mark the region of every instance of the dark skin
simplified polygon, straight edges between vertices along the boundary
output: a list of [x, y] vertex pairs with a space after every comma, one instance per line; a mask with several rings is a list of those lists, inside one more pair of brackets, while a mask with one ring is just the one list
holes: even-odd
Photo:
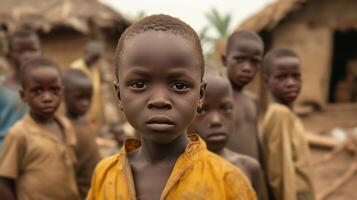
[[226, 144], [231, 134], [235, 132], [234, 119], [234, 105], [233, 92], [230, 84], [228, 80], [216, 74], [210, 74], [209, 71], [204, 80], [205, 80], [207, 84], [202, 112], [197, 115], [190, 127], [190, 132], [198, 133], [205, 141], [209, 150], [221, 156], [242, 170], [250, 180], [259, 198], [257, 199], [267, 199], [266, 188], [259, 163], [253, 158], [243, 155], [234, 152], [225, 147]]
[[140, 148], [129, 153], [128, 158], [131, 166], [137, 199], [160, 199], [166, 183], [177, 159], [184, 152], [189, 141], [186, 135], [188, 126], [194, 118], [199, 102], [203, 99], [205, 85], [201, 80], [201, 70], [194, 43], [190, 40], [170, 33], [158, 31], [149, 31], [134, 36], [126, 41], [121, 58], [119, 72], [119, 83], [115, 85], [119, 102], [128, 121], [140, 135], [142, 144]]
[[30, 35], [26, 37], [14, 37], [10, 43], [10, 51], [8, 55], [9, 59], [12, 64], [14, 68], [14, 72], [15, 72], [13, 77], [11, 77], [9, 81], [12, 81], [18, 83], [20, 75], [19, 72], [21, 65], [25, 62], [33, 58], [41, 56], [42, 54], [40, 42], [37, 36], [35, 35]]
[[259, 160], [257, 137], [257, 124], [259, 111], [258, 108], [257, 99], [250, 94], [243, 91], [244, 86], [251, 82], [254, 78], [261, 65], [263, 54], [263, 44], [257, 40], [242, 38], [235, 38], [231, 47], [226, 54], [222, 56], [222, 63], [227, 69], [227, 74], [230, 82], [233, 88], [234, 101], [237, 106], [235, 106], [236, 124], [236, 134], [232, 134], [228, 142], [227, 147], [238, 153], [241, 153], [252, 157]]
[[[43, 127], [51, 131], [60, 141], [64, 142], [64, 136], [63, 129], [57, 121], [55, 120], [54, 115], [60, 104], [62, 96], [62, 82], [59, 70], [51, 67], [37, 67], [32, 70], [25, 71], [28, 74], [25, 78], [25, 83], [22, 90], [20, 92], [21, 97], [24, 102], [28, 104], [30, 110], [29, 114], [33, 119], [35, 121]], [[0, 196], [7, 197], [3, 199], [16, 199], [16, 195], [15, 180], [2, 177], [0, 177]]]
[[302, 85], [300, 66], [300, 60], [296, 57], [289, 57], [285, 56], [287, 57], [282, 57], [273, 59], [269, 67], [269, 73], [264, 75], [264, 80], [267, 87], [271, 92], [273, 97], [273, 100], [278, 103], [285, 105], [291, 109], [293, 108], [293, 104], [300, 92]]
[[80, 78], [77, 80], [72, 82], [74, 83], [67, 87], [69, 88], [65, 88], [64, 94], [64, 98], [66, 106], [66, 113], [67, 117], [71, 119], [73, 121], [80, 121], [85, 120], [85, 115], [89, 109], [90, 108], [93, 91], [92, 84], [90, 79], [84, 79]]

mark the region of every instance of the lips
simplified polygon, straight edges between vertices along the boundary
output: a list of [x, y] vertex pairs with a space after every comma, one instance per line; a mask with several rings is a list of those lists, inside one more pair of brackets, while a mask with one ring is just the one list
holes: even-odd
[[56, 110], [56, 108], [54, 107], [45, 107], [41, 109], [43, 112], [52, 112]]
[[149, 128], [150, 129], [158, 131], [166, 131], [174, 127], [175, 125], [175, 124], [172, 119], [165, 115], [157, 115], [150, 117], [146, 124]]
[[287, 92], [286, 93], [286, 97], [289, 98], [296, 98], [298, 95], [298, 91], [289, 91]]
[[221, 132], [219, 133], [214, 133], [208, 134], [207, 139], [208, 141], [213, 142], [221, 142], [226, 141], [228, 137], [226, 133]]

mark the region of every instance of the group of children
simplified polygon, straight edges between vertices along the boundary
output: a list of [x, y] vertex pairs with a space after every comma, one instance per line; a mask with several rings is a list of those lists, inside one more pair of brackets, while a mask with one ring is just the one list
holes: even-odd
[[[130, 26], [119, 39], [116, 52], [115, 81], [114, 85], [119, 106], [128, 121], [139, 135], [140, 139], [126, 139], [121, 149], [114, 155], [100, 161], [92, 125], [85, 116], [90, 107], [93, 94], [93, 82], [82, 70], [70, 69], [62, 75], [57, 64], [50, 60], [39, 56], [23, 63], [19, 74], [21, 99], [28, 105], [29, 112], [8, 131], [0, 157], [0, 197], [7, 199], [111, 199], [227, 199], [250, 200], [257, 199], [268, 200], [315, 200], [309, 161], [309, 154], [302, 124], [293, 112], [293, 103], [301, 90], [300, 60], [294, 52], [288, 49], [273, 49], [264, 56], [264, 43], [257, 34], [247, 31], [236, 32], [229, 37], [226, 50], [222, 58], [224, 70], [205, 62], [198, 36], [190, 26], [178, 19], [165, 15], [152, 15]], [[263, 81], [274, 99], [265, 113], [260, 132], [258, 130], [258, 121], [260, 114], [256, 97], [242, 89], [254, 78], [258, 70], [262, 71]], [[56, 115], [63, 93], [66, 106], [66, 117]], [[122, 142], [123, 138], [119, 137], [118, 141]]]

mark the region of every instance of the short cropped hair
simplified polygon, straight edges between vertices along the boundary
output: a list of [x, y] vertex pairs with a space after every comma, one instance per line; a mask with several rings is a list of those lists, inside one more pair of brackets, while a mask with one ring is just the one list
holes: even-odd
[[238, 39], [242, 39], [255, 41], [262, 45], [263, 51], [264, 49], [264, 43], [262, 39], [257, 33], [250, 31], [245, 30], [242, 30], [235, 32], [230, 35], [227, 41], [226, 50], [227, 55], [232, 49], [235, 45], [235, 41]]
[[9, 45], [8, 49], [11, 51], [13, 47], [13, 43], [16, 38], [27, 38], [33, 36], [39, 41], [40, 41], [38, 36], [36, 32], [34, 30], [27, 28], [23, 28], [16, 31], [8, 36], [8, 45]]
[[67, 69], [63, 74], [63, 82], [65, 91], [76, 87], [78, 85], [78, 81], [83, 80], [85, 80], [91, 83], [92, 85], [92, 81], [88, 75], [81, 70], [77, 69]]
[[192, 41], [196, 49], [197, 58], [198, 58], [201, 69], [201, 78], [203, 77], [204, 71], [204, 59], [201, 45], [200, 40], [197, 34], [189, 25], [177, 18], [162, 14], [157, 15], [152, 15], [145, 18], [136, 23], [133, 24], [128, 28], [124, 32], [119, 39], [116, 52], [116, 56], [115, 75], [118, 81], [119, 79], [119, 65], [121, 57], [125, 42], [130, 38], [144, 32], [153, 31], [161, 31], [174, 34], [175, 35], [181, 36]]
[[57, 63], [56, 63], [50, 59], [43, 57], [37, 57], [26, 62], [21, 66], [20, 71], [20, 81], [22, 88], [25, 88], [27, 79], [27, 77], [29, 74], [28, 72], [31, 70], [41, 67], [46, 67], [53, 68], [57, 70], [58, 70], [60, 76], [62, 79], [61, 72], [61, 71]]
[[269, 75], [271, 71], [272, 63], [274, 59], [285, 57], [294, 57], [299, 59], [299, 57], [293, 50], [286, 48], [276, 48], [271, 50], [265, 55], [263, 63], [263, 74], [265, 75]]

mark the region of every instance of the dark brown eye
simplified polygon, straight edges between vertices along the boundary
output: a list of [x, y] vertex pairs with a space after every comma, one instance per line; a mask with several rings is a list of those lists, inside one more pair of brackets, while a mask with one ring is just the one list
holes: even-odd
[[131, 88], [139, 90], [146, 89], [147, 87], [147, 85], [145, 81], [135, 81], [131, 83], [130, 86]]
[[187, 91], [189, 89], [189, 85], [187, 83], [181, 82], [175, 82], [171, 84], [171, 89], [172, 87], [175, 91], [184, 92], [182, 91]]

